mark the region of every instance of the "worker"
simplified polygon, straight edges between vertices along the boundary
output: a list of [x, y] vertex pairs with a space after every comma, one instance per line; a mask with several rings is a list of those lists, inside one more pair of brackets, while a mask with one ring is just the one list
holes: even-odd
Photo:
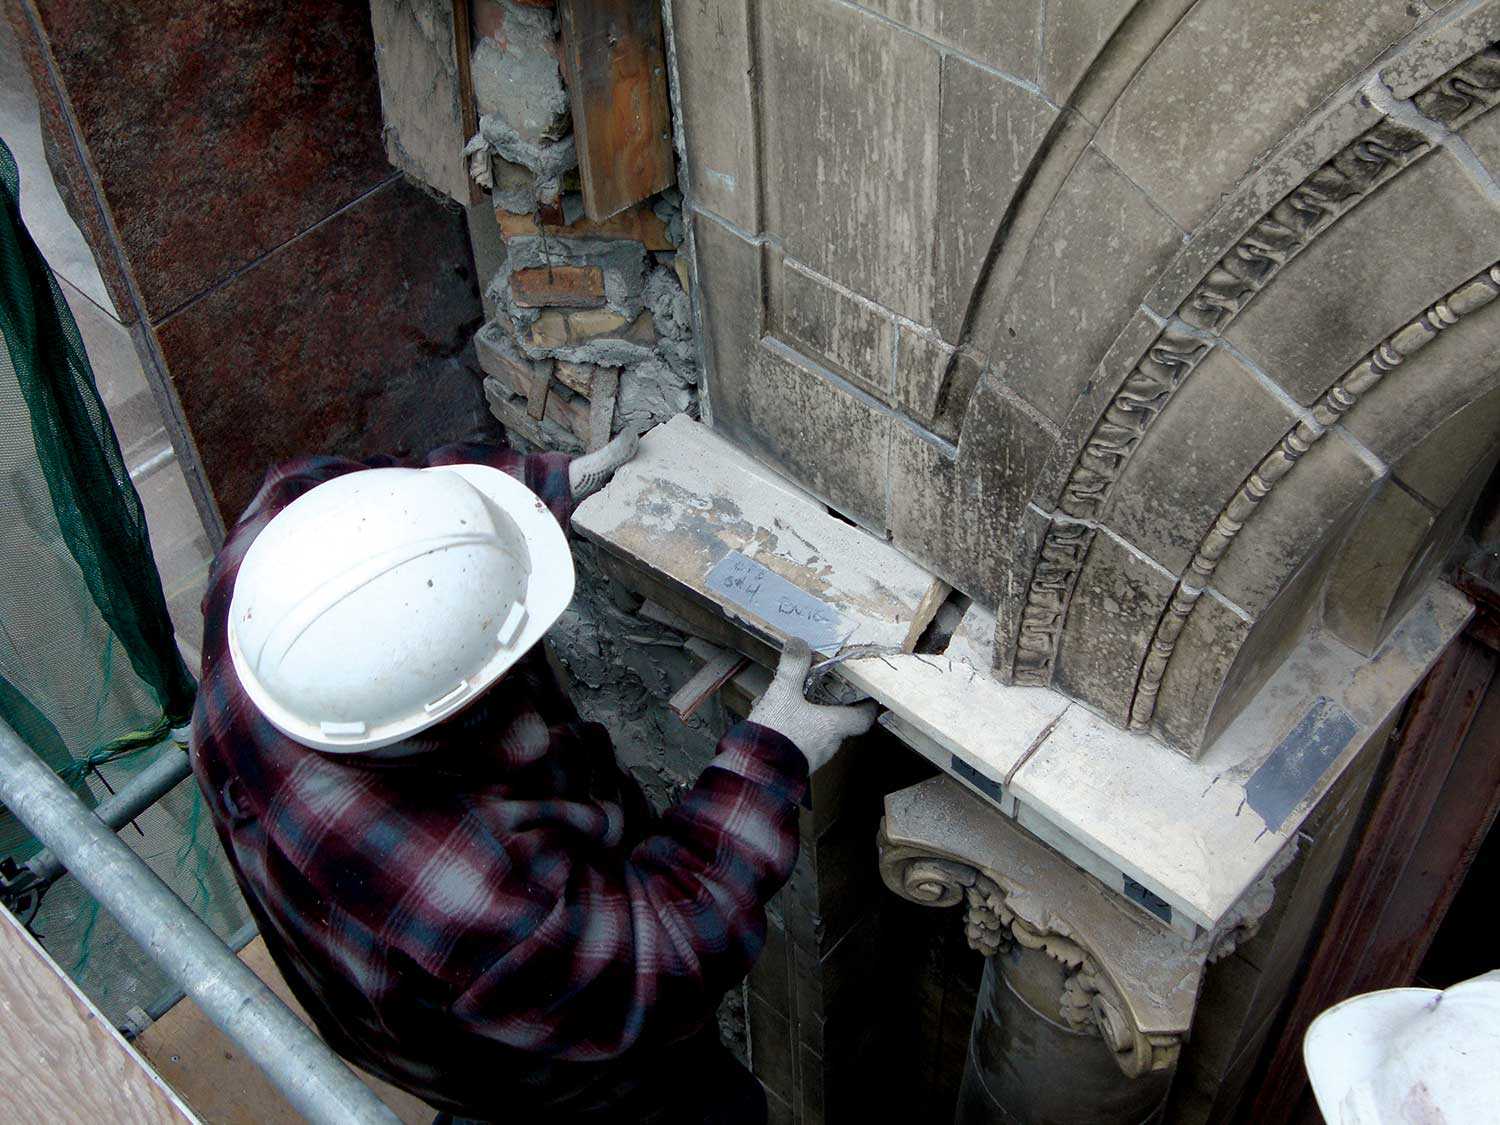
[[458, 1118], [512, 1122], [742, 1123], [766, 1120], [763, 1090], [719, 1041], [716, 1008], [749, 970], [764, 942], [766, 902], [790, 875], [797, 849], [797, 815], [810, 775], [847, 737], [869, 728], [874, 706], [828, 707], [804, 699], [808, 647], [789, 642], [769, 690], [724, 738], [694, 787], [660, 817], [615, 760], [607, 731], [580, 719], [537, 643], [570, 601], [574, 569], [565, 534], [573, 507], [635, 453], [636, 438], [625, 435], [578, 459], [469, 444], [443, 448], [421, 463], [312, 457], [274, 468], [214, 561], [206, 592], [202, 682], [193, 725], [192, 766], [249, 907], [281, 973], [326, 1040], [348, 1060]]

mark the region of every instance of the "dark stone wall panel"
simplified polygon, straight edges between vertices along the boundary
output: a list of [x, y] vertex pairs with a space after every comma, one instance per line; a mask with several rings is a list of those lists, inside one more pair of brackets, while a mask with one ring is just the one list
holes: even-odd
[[36, 5], [72, 108], [151, 320], [160, 317], [364, 193], [391, 174], [385, 161], [368, 5], [355, 0], [285, 5], [256, 0], [202, 5], [161, 0], [124, 4], [101, 0], [39, 0]]
[[474, 430], [486, 417], [477, 373], [457, 358], [479, 325], [479, 303], [467, 254], [463, 214], [436, 206], [421, 191], [397, 179], [259, 262], [157, 327], [157, 334], [211, 486], [226, 521], [232, 521], [253, 495], [266, 469], [276, 461], [311, 451], [345, 454], [416, 451]]

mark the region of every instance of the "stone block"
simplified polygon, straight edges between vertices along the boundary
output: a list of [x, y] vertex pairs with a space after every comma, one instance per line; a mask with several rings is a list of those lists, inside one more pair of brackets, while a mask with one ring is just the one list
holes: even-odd
[[770, 0], [758, 5], [766, 155], [767, 226], [781, 235], [787, 254], [896, 313], [927, 324], [934, 284], [929, 262], [937, 192], [940, 55], [932, 45], [838, 0]]
[[1106, 534], [1095, 534], [1077, 581], [1059, 643], [1053, 680], [1054, 687], [1086, 703], [1116, 725], [1126, 726], [1139, 668], [1157, 623], [1175, 585], [1172, 578]]
[[[1191, 757], [1197, 757], [1205, 744], [1205, 730], [1214, 706], [1231, 675], [1231, 670], [1252, 632], [1253, 625], [1212, 595], [1203, 595], [1194, 606], [1176, 640], [1176, 646], [1156, 699], [1151, 732], [1164, 742]], [[1234, 679], [1254, 679], [1257, 689], [1274, 667], [1272, 663], [1262, 675], [1246, 677], [1242, 672]], [[1289, 641], [1279, 655], [1284, 656], [1297, 635], [1290, 630], [1273, 639]]]
[[345, 456], [425, 450], [472, 432], [486, 420], [482, 391], [461, 356], [481, 312], [470, 271], [471, 257], [462, 215], [442, 207], [398, 177], [223, 283], [155, 328], [163, 356], [219, 508], [232, 521], [258, 490], [266, 466], [314, 450]]
[[897, 341], [894, 404], [947, 441], [956, 441], [971, 398], [981, 376], [981, 359], [970, 351], [957, 352], [934, 336], [902, 327]]
[[793, 953], [782, 923], [775, 915], [768, 915], [765, 942], [761, 953], [751, 970], [748, 979], [749, 987], [776, 1012], [789, 1017], [792, 1012]]
[[748, 370], [742, 369], [734, 383], [721, 377], [713, 390], [714, 426], [842, 512], [871, 529], [885, 530], [889, 434], [892, 417], [888, 410], [850, 388], [840, 386], [779, 341], [769, 337], [751, 353]]
[[[1343, 426], [1363, 444], [1389, 463], [1398, 464], [1468, 405], [1486, 398], [1500, 388], [1500, 367], [1493, 360], [1500, 347], [1500, 300], [1488, 305], [1468, 313], [1403, 362], [1363, 396], [1343, 420]], [[1412, 314], [1424, 311], [1413, 302]]]
[[639, 204], [602, 221], [595, 221], [584, 215], [569, 223], [555, 223], [540, 221], [535, 213], [516, 213], [496, 208], [497, 225], [506, 243], [515, 238], [540, 237], [618, 239], [640, 242], [647, 251], [666, 252], [676, 249], [667, 235], [666, 225], [649, 207]]
[[1485, 166], [1492, 177], [1500, 176], [1500, 114], [1492, 110], [1483, 114], [1460, 129], [1459, 134]]
[[[42, 3], [29, 11], [50, 42], [41, 107], [49, 144], [61, 145], [68, 159], [56, 162], [60, 185], [95, 249], [118, 243], [148, 316], [155, 321], [183, 312], [194, 297], [216, 295], [281, 248], [288, 247], [387, 182], [391, 173], [384, 142], [373, 30], [376, 14], [368, 4], [290, 6], [268, 0], [252, 0], [228, 8]], [[116, 309], [132, 319], [116, 253], [99, 253]], [[431, 47], [402, 4], [381, 6], [422, 56]], [[14, 48], [7, 49], [13, 82], [27, 82]], [[248, 458], [240, 464], [258, 482], [267, 460]], [[450, 155], [455, 173], [462, 173], [461, 142]], [[299, 345], [315, 352], [319, 346], [297, 333]], [[230, 412], [237, 396], [220, 394]], [[30, 27], [19, 36], [31, 52]]]
[[1040, 11], [1037, 5], [1004, 0], [944, 0], [940, 4], [925, 0], [868, 0], [865, 6], [910, 29], [990, 67], [1029, 81], [1035, 78], [1037, 44], [1040, 27]]
[[1148, 59], [1104, 120], [1097, 143], [1132, 180], [1143, 187], [1186, 231], [1195, 228], [1265, 152], [1311, 110], [1419, 22], [1423, 12], [1401, 0], [1329, 0], [1313, 6], [1286, 5], [1279, 0], [1205, 0], [1192, 8]]
[[772, 294], [776, 335], [818, 363], [834, 371], [885, 402], [891, 398], [896, 327], [891, 319], [871, 306], [833, 288], [783, 259]]
[[1382, 638], [1397, 589], [1431, 533], [1435, 521], [1434, 512], [1400, 486], [1389, 480], [1367, 507], [1341, 551], [1326, 597], [1325, 615], [1329, 626], [1347, 645], [1369, 656]]
[[1098, 152], [1089, 147], [1080, 158], [1050, 208], [1028, 250], [1005, 308], [992, 325], [980, 327], [989, 332], [989, 352], [995, 376], [1059, 425], [1091, 382], [1097, 365], [1171, 255], [1181, 247], [1180, 231]]
[[1380, 473], [1335, 431], [1316, 442], [1258, 506], [1217, 566], [1213, 578], [1214, 588], [1253, 616], [1259, 616], [1292, 577], [1341, 522], [1364, 503]]
[[1221, 511], [1253, 470], [1297, 422], [1296, 414], [1225, 349], [1217, 346], [1192, 370], [1140, 441], [1115, 484], [1100, 518], [1109, 528], [1176, 574], [1182, 574]]
[[747, 992], [747, 1017], [751, 1070], [765, 1086], [768, 1092], [785, 1101], [796, 1099], [794, 1051], [790, 1020], [752, 989]]
[[603, 270], [597, 266], [548, 265], [514, 270], [510, 275], [509, 282], [513, 299], [517, 306], [538, 308], [551, 306], [573, 308], [598, 308], [606, 303]]
[[1268, 608], [1250, 621], [1211, 594], [1200, 598], [1177, 640], [1177, 649], [1167, 667], [1157, 700], [1152, 730], [1164, 741], [1194, 758], [1205, 752], [1275, 674], [1310, 631], [1318, 627], [1318, 619], [1331, 568], [1348, 522], [1347, 515], [1316, 547], [1310, 558], [1286, 581]]
[[1051, 453], [1054, 438], [1042, 425], [992, 383], [981, 381], [974, 393], [961, 446], [956, 452], [898, 422], [891, 428], [891, 536], [897, 547], [985, 606], [995, 606], [1006, 593], [1004, 581], [1013, 529], [1021, 521], [1038, 475]]
[[1493, 458], [1500, 445], [1500, 388], [1483, 395], [1444, 422], [1394, 466], [1394, 475], [1403, 484], [1435, 507], [1442, 508], [1451, 502], [1475, 467]]
[[759, 203], [754, 80], [757, 67], [752, 55], [750, 25], [754, 7], [741, 0], [671, 0], [671, 31], [678, 97], [673, 109], [680, 119], [686, 144], [688, 191], [692, 204], [709, 210], [749, 232], [763, 229]]
[[1135, 5], [1135, 0], [1051, 0], [1045, 5], [1039, 85], [1054, 102], [1066, 103], [1093, 61], [1120, 23]]
[[693, 225], [703, 325], [707, 339], [704, 343], [709, 406], [716, 413], [720, 396], [733, 406], [750, 374], [751, 357], [760, 334], [764, 310], [761, 248], [713, 219], [695, 215]]
[[528, 346], [539, 349], [556, 349], [579, 344], [620, 331], [630, 323], [627, 318], [607, 309], [586, 309], [571, 312], [545, 311], [526, 330], [525, 338]]
[[1027, 589], [1039, 560], [1051, 522], [1047, 516], [1029, 505], [1006, 540], [1007, 544], [999, 569], [998, 596], [996, 600], [994, 639], [992, 645], [995, 677], [1006, 685], [1015, 683], [1015, 665], [1019, 635], [1025, 612]]
[[1309, 403], [1388, 335], [1493, 261], [1500, 238], [1500, 213], [1448, 152], [1435, 152], [1418, 161], [1328, 229], [1280, 271], [1274, 281], [1232, 322], [1226, 334], [1302, 402]]
[[[957, 341], [983, 268], [1014, 196], [1058, 112], [1031, 91], [955, 55], [943, 58], [941, 112], [938, 124], [938, 166], [936, 211], [931, 253], [934, 290], [930, 322], [945, 339]], [[1014, 12], [1015, 4], [994, 5]], [[942, 11], [955, 7], [952, 3], [939, 6]]]

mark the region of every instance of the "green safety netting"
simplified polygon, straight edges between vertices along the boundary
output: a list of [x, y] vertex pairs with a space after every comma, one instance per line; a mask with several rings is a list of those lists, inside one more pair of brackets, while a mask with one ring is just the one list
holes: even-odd
[[[0, 417], [0, 680], [0, 714], [91, 807], [163, 753], [181, 753], [168, 736], [189, 721], [196, 687], [180, 656], [148, 535], [145, 515], [94, 379], [77, 324], [48, 265], [22, 223], [18, 170], [9, 149], [0, 141]], [[47, 949], [116, 1024], [134, 1007], [158, 1008], [172, 988], [74, 880], [64, 877], [33, 902], [27, 921]], [[224, 936], [240, 928], [248, 919], [195, 788], [189, 779], [121, 834], [174, 889]], [[0, 809], [0, 857], [24, 862], [40, 846], [14, 817]]]

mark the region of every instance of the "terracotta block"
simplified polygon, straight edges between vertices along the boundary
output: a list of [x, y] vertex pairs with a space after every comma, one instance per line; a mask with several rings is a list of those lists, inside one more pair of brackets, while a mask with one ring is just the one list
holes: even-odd
[[1139, 443], [1123, 470], [1102, 513], [1102, 522], [1151, 557], [1179, 574], [1190, 562], [1205, 534], [1248, 476], [1298, 420], [1291, 410], [1223, 348], [1214, 348], [1186, 379]]
[[1063, 629], [1055, 667], [1054, 686], [1087, 704], [1117, 726], [1127, 724], [1140, 662], [1173, 589], [1174, 581], [1106, 535], [1096, 533], [1077, 584]]
[[486, 374], [495, 378], [511, 393], [529, 399], [533, 382], [539, 372], [545, 375], [552, 360], [532, 361], [521, 354], [510, 337], [508, 330], [498, 322], [489, 322], [474, 337], [475, 350], [481, 368]]
[[603, 269], [597, 266], [577, 266], [563, 265], [526, 268], [514, 271], [510, 276], [511, 292], [517, 304], [524, 307], [542, 307], [597, 308], [605, 304]]
[[666, 225], [646, 205], [638, 205], [600, 223], [584, 217], [571, 224], [553, 221], [553, 216], [545, 214], [539, 219], [536, 215], [516, 213], [497, 208], [496, 217], [504, 238], [549, 236], [579, 238], [604, 238], [639, 241], [647, 250], [664, 252], [676, 249], [667, 237]]
[[562, 347], [618, 331], [628, 323], [625, 317], [605, 309], [591, 309], [565, 313], [554, 310], [545, 311], [527, 330], [527, 340], [533, 347], [544, 348]]
[[576, 393], [587, 396], [591, 390], [596, 369], [594, 365], [558, 361], [554, 372], [558, 381]]

